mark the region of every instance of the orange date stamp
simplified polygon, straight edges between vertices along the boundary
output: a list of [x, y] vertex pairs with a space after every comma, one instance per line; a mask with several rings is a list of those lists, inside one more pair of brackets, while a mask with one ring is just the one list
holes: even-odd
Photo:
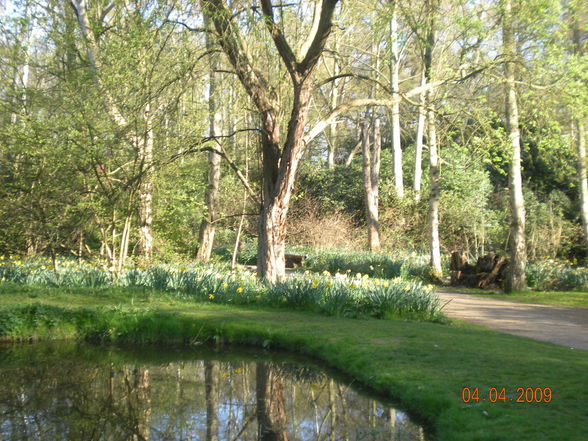
[[551, 387], [517, 387], [514, 392], [507, 393], [507, 387], [491, 387], [486, 391], [476, 387], [463, 387], [461, 394], [461, 398], [464, 403], [474, 403], [483, 402], [498, 403], [502, 402], [525, 403], [551, 403], [553, 396]]

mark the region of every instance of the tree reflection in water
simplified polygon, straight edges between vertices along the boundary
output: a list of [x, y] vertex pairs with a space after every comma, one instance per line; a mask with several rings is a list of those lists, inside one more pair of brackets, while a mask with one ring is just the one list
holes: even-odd
[[217, 359], [198, 360], [193, 351], [176, 359], [137, 361], [137, 351], [130, 357], [121, 355], [120, 349], [113, 358], [110, 351], [85, 348], [81, 358], [77, 350], [61, 354], [54, 348], [49, 352], [41, 345], [37, 352], [34, 345], [26, 348], [26, 356], [11, 357], [18, 349], [0, 350], [0, 440], [122, 440], [143, 441], [166, 440], [241, 440], [245, 441], [342, 440], [424, 440], [423, 430], [409, 420], [405, 414], [356, 391], [316, 369], [275, 359], [260, 361], [237, 360], [225, 353]]

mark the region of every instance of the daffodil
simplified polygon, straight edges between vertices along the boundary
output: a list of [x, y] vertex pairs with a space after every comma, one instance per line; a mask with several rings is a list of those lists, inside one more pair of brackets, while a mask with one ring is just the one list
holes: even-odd
[[240, 294], [243, 293], [244, 289], [242, 287], [238, 287], [236, 291], [236, 292]]
[[214, 299], [214, 295], [213, 294], [209, 294], [208, 297], [211, 301], [212, 300]]

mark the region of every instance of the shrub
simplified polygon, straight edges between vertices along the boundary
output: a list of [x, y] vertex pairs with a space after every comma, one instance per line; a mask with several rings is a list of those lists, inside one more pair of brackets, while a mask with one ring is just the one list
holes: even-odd
[[527, 282], [530, 288], [542, 291], [551, 290], [555, 290], [584, 291], [588, 290], [588, 268], [584, 267], [576, 266], [550, 259], [543, 261], [529, 264], [526, 269]]

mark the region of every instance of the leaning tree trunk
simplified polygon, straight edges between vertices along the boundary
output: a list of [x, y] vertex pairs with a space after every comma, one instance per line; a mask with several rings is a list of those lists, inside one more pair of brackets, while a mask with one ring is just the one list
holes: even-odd
[[510, 260], [509, 269], [505, 284], [505, 291], [522, 290], [526, 289], [526, 279], [525, 272], [527, 260], [527, 255], [525, 231], [525, 212], [522, 188], [520, 135], [518, 117], [518, 109], [515, 86], [515, 51], [514, 30], [512, 20], [512, 0], [505, 0], [503, 15], [503, 47], [506, 58], [505, 69], [506, 115], [506, 124], [512, 150], [512, 155], [509, 170], [509, 193], [511, 217], [510, 234]]
[[391, 49], [390, 83], [392, 91], [393, 103], [391, 110], [392, 122], [392, 143], [393, 155], [394, 179], [396, 195], [400, 198], [404, 197], [401, 139], [400, 126], [400, 110], [399, 87], [399, 72], [400, 62], [399, 58], [398, 31], [397, 8], [394, 4], [390, 27]]
[[[378, 150], [379, 145], [374, 145], [374, 157], [372, 162], [369, 144], [369, 140], [368, 129], [366, 123], [362, 121], [361, 126], [361, 135], [363, 162], [363, 177], [366, 213], [366, 218], [368, 234], [368, 244], [370, 251], [378, 251], [380, 248], [380, 238], [378, 216], [378, 191], [379, 169], [379, 158], [380, 154]], [[379, 119], [374, 120], [374, 138], [380, 138]]]
[[[329, 126], [329, 137], [328, 148], [327, 169], [333, 169], [335, 165], [335, 159], [337, 151], [337, 124], [335, 123]], [[330, 95], [331, 103], [331, 109], [335, 109], [339, 102], [339, 85], [337, 81], [333, 81], [331, 88], [331, 97]], [[340, 72], [337, 56], [338, 48], [338, 42], [335, 37], [333, 49], [334, 52], [333, 57], [333, 67], [332, 76], [337, 76]]]
[[[208, 152], [208, 168], [207, 187], [205, 195], [205, 200], [207, 213], [202, 220], [199, 233], [199, 246], [196, 257], [198, 261], [209, 261], [213, 246], [215, 233], [215, 223], [218, 217], [218, 197], [221, 168], [220, 164], [221, 158], [215, 151]], [[209, 134], [211, 138], [220, 134], [220, 123], [219, 100], [217, 94], [217, 71], [219, 67], [219, 58], [213, 55], [210, 57], [208, 94], [209, 98], [208, 104], [209, 108]], [[213, 41], [207, 32], [206, 39], [207, 50], [212, 51], [213, 47]], [[205, 15], [205, 21], [208, 22], [207, 15]]]

